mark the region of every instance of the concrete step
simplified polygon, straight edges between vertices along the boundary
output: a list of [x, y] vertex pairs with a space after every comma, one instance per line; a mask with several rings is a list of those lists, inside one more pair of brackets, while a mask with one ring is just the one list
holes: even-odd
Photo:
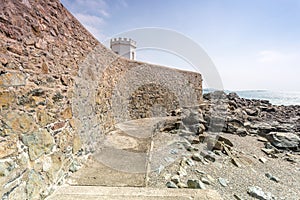
[[165, 156], [158, 155], [153, 158], [158, 160], [153, 163], [153, 167], [150, 166], [150, 161], [151, 145], [153, 138], [152, 136], [157, 123], [164, 121], [167, 118], [149, 118], [147, 119], [142, 119], [134, 120], [117, 124], [115, 130], [103, 136], [98, 149], [89, 159], [83, 168], [71, 175], [68, 182], [70, 185], [77, 186], [117, 186], [141, 187], [147, 185], [147, 176], [150, 169], [156, 169], [162, 164], [160, 159], [164, 159]]
[[187, 189], [151, 188], [127, 187], [113, 187], [91, 186], [63, 186], [57, 189], [54, 194], [47, 198], [46, 200], [158, 200], [156, 199], [163, 200], [218, 200], [222, 199], [216, 191], [212, 190], [191, 189]]
[[[91, 159], [87, 161], [84, 167], [75, 173], [71, 175], [68, 180], [68, 184], [75, 186], [113, 186], [122, 187], [126, 186], [133, 187], [141, 187], [145, 186], [146, 173], [131, 173], [118, 170], [112, 168], [94, 160], [95, 159]], [[111, 155], [114, 156], [114, 154]], [[139, 165], [139, 163], [136, 164]]]

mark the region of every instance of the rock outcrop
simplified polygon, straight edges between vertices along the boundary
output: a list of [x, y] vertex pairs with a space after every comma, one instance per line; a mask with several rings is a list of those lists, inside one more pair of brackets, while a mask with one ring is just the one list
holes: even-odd
[[[218, 91], [213, 93], [203, 95], [206, 103], [204, 107], [204, 119], [206, 120], [205, 125], [207, 129], [212, 131], [217, 130], [221, 132], [243, 135], [258, 135], [264, 137], [269, 140], [269, 142], [277, 148], [284, 149], [299, 150], [300, 145], [299, 141], [300, 129], [300, 106], [282, 106], [273, 105], [265, 100], [246, 99], [238, 97], [238, 95], [234, 93], [226, 94]], [[218, 129], [215, 127], [221, 127]]]
[[154, 187], [162, 186], [161, 182], [165, 182], [163, 186], [178, 189], [187, 187], [200, 189], [207, 188], [217, 190], [226, 199], [247, 199], [251, 198], [262, 199], [297, 199], [299, 193], [295, 184], [299, 184], [300, 179], [294, 175], [299, 173], [300, 150], [299, 131], [300, 106], [275, 106], [264, 100], [243, 99], [234, 93], [227, 94], [221, 91], [205, 94], [203, 103], [197, 106], [186, 107], [169, 112], [170, 117], [160, 124], [155, 135], [160, 138], [166, 138], [167, 141], [160, 141], [168, 147], [164, 154], [159, 154], [164, 160], [173, 162], [162, 163], [161, 167], [151, 173], [149, 184]]

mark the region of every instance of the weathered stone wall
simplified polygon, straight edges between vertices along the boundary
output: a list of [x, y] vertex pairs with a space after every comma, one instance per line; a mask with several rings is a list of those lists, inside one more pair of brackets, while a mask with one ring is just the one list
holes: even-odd
[[157, 117], [163, 117], [175, 110], [179, 108], [179, 103], [175, 94], [166, 88], [154, 83], [151, 84], [143, 85], [133, 92], [130, 99], [128, 110], [132, 119], [144, 118]]
[[[88, 33], [82, 26], [61, 4], [58, 0], [43, 1], [39, 0], [0, 0], [0, 105], [0, 196], [4, 199], [39, 199], [46, 196], [71, 173], [75, 171], [84, 160], [84, 155], [95, 149], [93, 145], [99, 135], [108, 131], [118, 122], [151, 115], [147, 114], [156, 103], [167, 110], [177, 106], [200, 103], [201, 99], [201, 75], [190, 72], [186, 72], [119, 58], [114, 53], [107, 49]], [[155, 101], [145, 97], [148, 91], [150, 96], [155, 94]], [[157, 89], [157, 93], [152, 91], [154, 84]], [[142, 95], [143, 99], [138, 99], [138, 95]], [[170, 101], [175, 104], [170, 106]]]
[[[115, 124], [117, 123], [139, 118], [150, 117], [154, 114], [155, 109], [155, 116], [163, 116], [174, 108], [198, 105], [202, 99], [202, 80], [201, 75], [196, 73], [178, 70], [146, 63], [128, 60], [113, 56], [105, 56], [105, 60], [103, 59], [104, 51], [100, 47], [96, 47], [79, 66], [79, 74], [75, 81], [75, 85], [72, 103], [73, 113], [78, 127], [78, 131], [85, 144], [88, 144], [87, 151], [93, 151], [97, 148], [100, 135], [113, 129]], [[146, 98], [138, 99], [138, 93], [145, 97], [156, 93], [156, 98]], [[156, 91], [149, 92], [153, 84], [159, 86]], [[145, 91], [140, 90], [145, 88]]]
[[73, 82], [78, 70], [78, 65], [85, 57], [98, 43], [66, 10], [58, 1], [31, 1], [27, 4], [23, 4], [21, 0], [0, 0], [0, 93], [0, 198], [19, 199], [38, 199], [49, 194], [53, 185], [60, 183], [70, 170], [74, 170], [78, 164], [77, 155], [80, 155], [81, 144], [72, 115], [71, 99]]

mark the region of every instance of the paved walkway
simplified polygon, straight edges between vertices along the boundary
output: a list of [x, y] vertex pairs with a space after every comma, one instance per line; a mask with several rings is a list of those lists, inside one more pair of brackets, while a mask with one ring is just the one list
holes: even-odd
[[147, 174], [151, 149], [151, 145], [153, 132], [156, 127], [156, 124], [163, 120], [163, 118], [154, 118], [150, 119], [146, 119], [134, 120], [118, 124], [116, 130], [111, 132], [104, 137], [97, 152], [92, 157], [85, 166], [71, 176], [69, 182], [74, 186], [90, 185], [97, 186], [131, 186], [142, 187], [146, 186]]
[[59, 188], [48, 200], [71, 199], [96, 199], [106, 200], [129, 199], [178, 199], [182, 200], [189, 199], [221, 199], [215, 191], [205, 190], [177, 189], [171, 189], [163, 188], [161, 189], [147, 188], [148, 175], [150, 171], [158, 168], [161, 164], [165, 165], [166, 160], [172, 160], [168, 155], [171, 149], [177, 141], [171, 141], [176, 137], [165, 136], [162, 134], [155, 136], [153, 131], [157, 128], [158, 124], [163, 122], [167, 118], [152, 118], [150, 119], [144, 119], [134, 120], [118, 124], [116, 130], [111, 132], [105, 136], [99, 146], [99, 150], [88, 161], [85, 166], [71, 176], [68, 181], [69, 185]]
[[221, 200], [221, 198], [217, 192], [213, 190], [179, 189], [170, 189], [166, 188], [162, 189], [147, 188], [127, 187], [112, 187], [90, 186], [72, 186], [74, 187], [66, 186], [62, 186], [49, 198], [46, 200], [193, 200]]

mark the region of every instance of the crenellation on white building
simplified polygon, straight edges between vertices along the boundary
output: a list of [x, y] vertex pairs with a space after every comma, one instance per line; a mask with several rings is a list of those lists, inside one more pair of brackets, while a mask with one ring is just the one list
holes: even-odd
[[135, 60], [136, 58], [136, 41], [133, 40], [129, 38], [124, 38], [118, 37], [120, 38], [114, 38], [110, 40], [110, 48], [117, 54], [128, 59]]

